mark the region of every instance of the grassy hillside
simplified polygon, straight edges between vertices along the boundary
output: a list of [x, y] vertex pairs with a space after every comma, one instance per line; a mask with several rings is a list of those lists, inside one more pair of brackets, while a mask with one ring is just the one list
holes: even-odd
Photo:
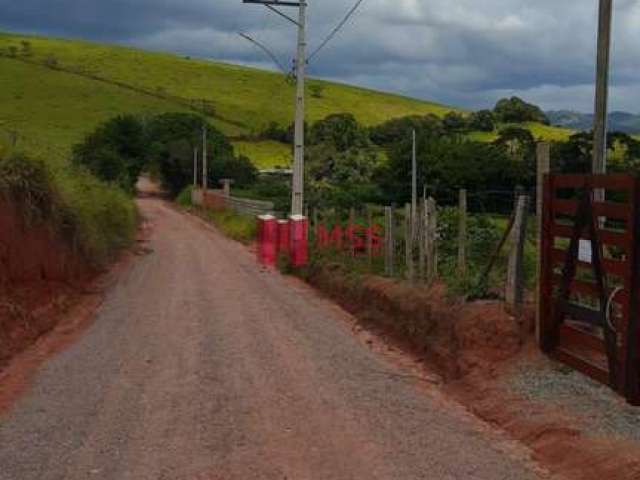
[[[259, 131], [272, 121], [285, 125], [289, 123], [293, 113], [294, 88], [280, 74], [244, 67], [110, 45], [103, 45], [82, 41], [44, 38], [0, 33], [0, 50], [6, 55], [0, 59], [0, 142], [9, 140], [8, 131], [16, 131], [23, 146], [31, 150], [50, 149], [64, 153], [70, 146], [103, 120], [119, 113], [152, 114], [167, 111], [185, 110], [206, 104], [210, 121], [229, 136], [236, 137], [234, 145], [262, 168], [288, 164], [289, 147], [272, 142], [246, 142], [241, 139]], [[307, 121], [314, 122], [332, 113], [351, 112], [363, 125], [375, 125], [397, 116], [434, 113], [441, 116], [456, 109], [437, 104], [345, 85], [311, 79], [307, 97]], [[566, 131], [533, 125], [540, 135], [547, 137], [564, 136]], [[5, 57], [11, 52], [16, 58]]]
[[531, 123], [517, 124], [509, 124], [499, 125], [496, 131], [492, 132], [473, 132], [469, 135], [471, 139], [478, 141], [491, 142], [497, 139], [499, 130], [509, 126], [516, 126], [521, 128], [525, 128], [531, 131], [536, 140], [559, 141], [567, 141], [574, 131], [560, 127], [545, 125], [538, 123]]
[[65, 155], [72, 144], [78, 141], [97, 124], [115, 115], [127, 112], [153, 114], [179, 108], [163, 100], [151, 97], [147, 97], [110, 85], [63, 72], [48, 70], [43, 67], [29, 64], [10, 59], [0, 58], [0, 140], [0, 144], [11, 141], [12, 132], [17, 132], [18, 145], [32, 153], [42, 153], [56, 158]]

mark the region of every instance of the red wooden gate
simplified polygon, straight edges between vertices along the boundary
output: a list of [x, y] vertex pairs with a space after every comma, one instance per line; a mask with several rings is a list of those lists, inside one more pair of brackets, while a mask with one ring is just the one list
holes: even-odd
[[640, 344], [640, 331], [638, 319], [639, 271], [639, 206], [640, 184], [634, 177], [626, 175], [546, 175], [543, 204], [542, 260], [540, 297], [541, 319], [541, 347], [547, 353], [599, 381], [608, 385], [626, 397], [630, 403], [640, 405], [640, 361], [638, 355]]

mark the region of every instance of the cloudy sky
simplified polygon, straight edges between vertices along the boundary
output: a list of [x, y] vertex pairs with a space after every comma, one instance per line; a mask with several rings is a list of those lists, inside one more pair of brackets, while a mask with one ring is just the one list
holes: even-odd
[[[310, 66], [311, 75], [348, 82], [471, 108], [488, 107], [501, 96], [517, 94], [548, 109], [575, 109], [586, 112], [592, 111], [597, 15], [597, 0], [364, 0], [360, 10]], [[244, 5], [237, 0], [0, 0], [0, 29], [113, 42], [271, 68], [261, 52], [236, 34], [240, 30], [269, 45], [288, 65], [294, 53], [295, 27], [259, 5]], [[614, 0], [615, 8], [611, 103], [613, 109], [640, 112], [640, 0]], [[309, 48], [316, 46], [349, 9], [355, 0], [309, 0]]]

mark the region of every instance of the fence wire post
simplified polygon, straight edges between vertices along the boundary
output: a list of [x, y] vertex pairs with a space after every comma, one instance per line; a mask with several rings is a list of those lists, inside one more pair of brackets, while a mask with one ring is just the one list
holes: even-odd
[[367, 207], [367, 228], [366, 232], [367, 232], [366, 236], [367, 244], [367, 252], [369, 269], [371, 270], [372, 265], [373, 261], [373, 215], [371, 207]]
[[542, 259], [543, 211], [544, 183], [544, 176], [550, 172], [550, 144], [546, 142], [542, 142], [537, 144], [537, 163], [536, 198], [536, 222], [537, 226], [536, 245], [537, 251], [536, 274], [536, 311], [535, 332], [537, 344], [541, 346], [541, 332], [542, 316], [540, 300], [540, 294], [542, 275]]
[[528, 213], [528, 204], [529, 200], [528, 196], [520, 195], [516, 204], [516, 210], [514, 224], [512, 232], [512, 240], [508, 264], [506, 290], [505, 296], [508, 312], [515, 316], [519, 317], [521, 313], [524, 296], [524, 250], [526, 238], [526, 232]]
[[394, 253], [395, 249], [394, 238], [394, 224], [393, 207], [384, 207], [385, 215], [385, 275], [391, 278], [394, 274]]
[[413, 232], [414, 230], [412, 226], [412, 209], [411, 204], [407, 203], [405, 206], [405, 246], [406, 266], [407, 270], [406, 273], [408, 280], [413, 281], [414, 279], [414, 270], [413, 247]]
[[458, 240], [458, 252], [457, 267], [458, 275], [462, 278], [466, 278], [467, 274], [467, 192], [464, 188], [459, 191], [459, 217]]
[[437, 235], [437, 205], [435, 200], [431, 196], [427, 201], [427, 214], [426, 219], [427, 223], [425, 244], [426, 242], [427, 270], [427, 281], [429, 285], [434, 282], [438, 275]]
[[419, 246], [419, 259], [418, 274], [420, 279], [424, 281], [425, 275], [425, 259], [426, 253], [427, 223], [427, 203], [426, 198], [423, 197], [419, 210], [418, 221], [418, 234], [417, 239]]

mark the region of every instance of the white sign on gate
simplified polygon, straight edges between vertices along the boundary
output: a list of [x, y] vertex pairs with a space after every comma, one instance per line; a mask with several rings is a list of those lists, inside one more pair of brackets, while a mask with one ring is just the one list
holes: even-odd
[[587, 263], [592, 263], [593, 253], [591, 240], [580, 239], [579, 243], [578, 258], [579, 261]]

